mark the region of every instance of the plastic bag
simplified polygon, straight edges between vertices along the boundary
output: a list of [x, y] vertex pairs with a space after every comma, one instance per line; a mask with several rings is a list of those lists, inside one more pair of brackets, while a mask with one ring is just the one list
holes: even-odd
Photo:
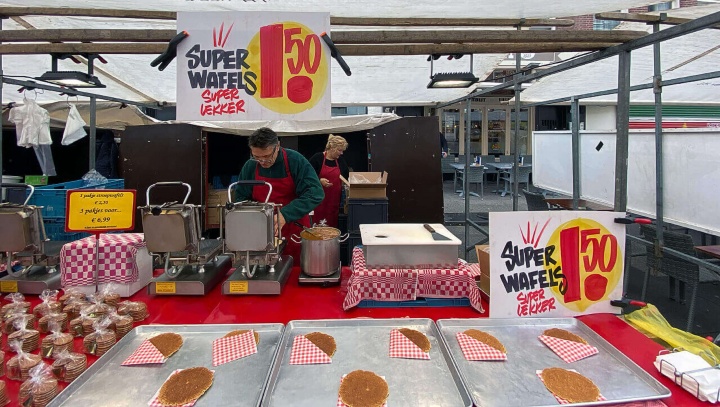
[[63, 145], [69, 145], [76, 141], [81, 139], [87, 135], [84, 127], [86, 123], [81, 116], [75, 104], [70, 104], [68, 117], [66, 121], [66, 125], [61, 143]]
[[66, 350], [58, 354], [52, 365], [52, 371], [54, 376], [59, 380], [66, 382], [71, 382], [87, 369], [87, 359], [86, 355]]
[[104, 286], [103, 290], [97, 295], [98, 295], [102, 302], [112, 307], [118, 307], [118, 302], [121, 297], [117, 292], [117, 285], [113, 283], [109, 283]]
[[29, 370], [38, 364], [42, 361], [41, 356], [27, 353], [22, 349], [23, 345], [21, 341], [9, 341], [8, 346], [18, 354], [9, 359], [6, 365], [6, 375], [8, 379], [15, 380], [25, 380], [29, 378]]
[[33, 309], [33, 314], [38, 318], [39, 318], [50, 313], [56, 313], [60, 312], [62, 308], [61, 304], [57, 300], [58, 294], [59, 294], [58, 290], [43, 290], [39, 297], [43, 302], [39, 304]]
[[67, 300], [63, 309], [63, 313], [66, 313], [68, 316], [68, 320], [71, 321], [76, 318], [80, 316], [80, 310], [90, 305], [91, 305], [87, 300], [75, 297], [73, 297]]
[[34, 316], [26, 314], [12, 321], [16, 331], [8, 335], [8, 345], [14, 341], [21, 342], [21, 347], [24, 352], [31, 352], [39, 348], [39, 331], [28, 328], [27, 323], [28, 319]]
[[636, 328], [647, 335], [656, 337], [668, 344], [670, 348], [680, 348], [704, 358], [709, 364], [716, 365], [720, 359], [720, 347], [714, 344], [709, 340], [673, 327], [669, 324], [656, 307], [651, 304], [647, 304], [647, 306], [625, 315], [625, 319]]
[[21, 320], [25, 320], [27, 329], [33, 328], [36, 320], [35, 316], [31, 314], [27, 314], [21, 309], [17, 309], [5, 315], [4, 322], [3, 333], [10, 334], [16, 331], [16, 321]]
[[49, 333], [52, 329], [52, 323], [55, 323], [59, 325], [59, 330], [62, 331], [67, 330], [69, 321], [67, 313], [55, 312], [51, 311], [39, 319], [38, 324], [38, 330], [42, 333]]
[[108, 179], [94, 169], [92, 169], [81, 178], [84, 182], [84, 186], [87, 186], [106, 183]]
[[52, 375], [52, 371], [50, 367], [43, 363], [41, 363], [31, 369], [29, 373], [29, 378], [20, 386], [19, 393], [19, 401], [22, 406], [43, 407], [47, 405], [59, 392], [58, 382], [56, 378]]
[[85, 301], [86, 299], [86, 295], [76, 287], [64, 288], [64, 292], [62, 296], [60, 296], [59, 301], [64, 305], [68, 305], [69, 302], [79, 299]]
[[116, 342], [116, 334], [107, 327], [113, 322], [108, 318], [104, 318], [95, 322], [93, 327], [96, 331], [88, 335], [83, 340], [83, 346], [86, 353], [100, 357], [112, 347]]
[[49, 321], [49, 328], [52, 333], [43, 338], [41, 345], [41, 355], [46, 358], [56, 358], [61, 352], [71, 350], [73, 345], [73, 336], [68, 333], [63, 333], [61, 325], [55, 321]]
[[80, 309], [79, 316], [71, 320], [69, 326], [69, 332], [76, 337], [81, 337], [86, 335], [90, 333], [90, 329], [86, 332], [84, 328], [86, 321], [91, 320], [90, 324], [94, 323], [94, 321], [98, 319], [89, 317], [90, 308], [93, 305], [87, 305]]
[[141, 301], [131, 301], [127, 300], [119, 303], [117, 311], [119, 315], [130, 315], [136, 323], [137, 322], [141, 321], [149, 316], [147, 309], [147, 305]]
[[133, 318], [129, 315], [121, 315], [114, 311], [112, 311], [108, 314], [107, 318], [111, 320], [112, 322], [111, 326], [115, 332], [116, 336], [118, 340], [125, 336], [129, 332], [133, 329]]
[[31, 305], [30, 302], [24, 301], [24, 296], [20, 293], [11, 293], [7, 295], [6, 294], [5, 299], [11, 303], [5, 305], [0, 308], [0, 313], [2, 313], [3, 317], [8, 314], [20, 312], [25, 313], [28, 311]]

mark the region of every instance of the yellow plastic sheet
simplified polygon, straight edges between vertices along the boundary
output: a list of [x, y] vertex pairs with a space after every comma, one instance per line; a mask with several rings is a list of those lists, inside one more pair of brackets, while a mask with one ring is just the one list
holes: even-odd
[[666, 343], [672, 348], [680, 348], [700, 356], [708, 362], [713, 365], [720, 363], [720, 347], [706, 339], [671, 326], [654, 305], [648, 303], [645, 307], [625, 315], [625, 319], [636, 328], [647, 335], [658, 338]]

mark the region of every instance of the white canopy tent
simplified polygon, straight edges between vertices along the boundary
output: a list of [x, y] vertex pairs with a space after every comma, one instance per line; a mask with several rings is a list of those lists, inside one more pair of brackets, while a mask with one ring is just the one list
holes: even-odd
[[[520, 98], [523, 103], [533, 103], [617, 88], [618, 68], [618, 57], [612, 57], [553, 75], [542, 78], [522, 92]], [[670, 40], [661, 43], [661, 65], [663, 81], [681, 77], [700, 74], [715, 70], [720, 66], [720, 29], [707, 29]], [[712, 79], [702, 81], [663, 87], [663, 104], [720, 105], [718, 94], [720, 79]], [[631, 52], [631, 85], [643, 84], [652, 82], [653, 72], [653, 47], [649, 46]], [[697, 18], [720, 10], [720, 5], [705, 6], [664, 11], [670, 16], [676, 17]], [[653, 89], [630, 92], [630, 102], [634, 104], [654, 104]], [[582, 105], [614, 105], [617, 101], [617, 95], [612, 94], [579, 100]], [[653, 27], [640, 23], [632, 23], [624, 22], [616, 29], [643, 30], [651, 31]]]

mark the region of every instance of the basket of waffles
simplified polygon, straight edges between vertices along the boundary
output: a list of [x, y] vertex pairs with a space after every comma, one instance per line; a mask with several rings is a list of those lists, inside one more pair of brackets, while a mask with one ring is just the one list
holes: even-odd
[[5, 372], [8, 379], [23, 381], [29, 379], [29, 370], [42, 362], [41, 356], [25, 352], [22, 348], [22, 342], [16, 340], [9, 343], [9, 347], [17, 353], [7, 361], [5, 367]]
[[20, 406], [45, 407], [59, 392], [58, 381], [52, 374], [51, 368], [46, 363], [41, 363], [31, 369], [29, 378], [21, 384], [19, 391], [19, 396]]
[[62, 332], [62, 327], [55, 321], [51, 321], [49, 324], [51, 333], [44, 337], [41, 342], [41, 350], [40, 354], [45, 358], [56, 358], [61, 352], [72, 350], [74, 338], [73, 338], [72, 334]]
[[103, 319], [96, 321], [93, 326], [94, 331], [83, 338], [83, 347], [85, 353], [94, 355], [98, 357], [102, 356], [106, 352], [116, 343], [116, 334], [108, 328], [111, 322], [108, 318], [103, 318]]
[[87, 369], [87, 356], [80, 353], [71, 352], [71, 350], [64, 350], [57, 355], [51, 367], [53, 375], [60, 381], [71, 382]]
[[193, 368], [180, 369], [173, 371], [153, 397], [148, 404], [151, 407], [178, 406], [191, 406], [211, 388], [214, 378], [214, 371], [208, 369], [204, 367], [191, 367]]
[[181, 335], [174, 333], [161, 333], [143, 341], [131, 355], [123, 361], [122, 366], [128, 366], [152, 364], [162, 364], [182, 347], [183, 343], [183, 339]]
[[14, 341], [20, 341], [23, 352], [31, 352], [38, 349], [40, 334], [38, 330], [27, 328], [27, 320], [33, 316], [26, 314], [16, 319], [13, 322], [15, 326], [15, 331], [8, 335], [8, 344]]
[[40, 318], [45, 315], [53, 313], [60, 313], [62, 310], [62, 305], [57, 299], [59, 294], [58, 290], [43, 290], [39, 297], [43, 301], [39, 304], [33, 308], [33, 313], [36, 318]]

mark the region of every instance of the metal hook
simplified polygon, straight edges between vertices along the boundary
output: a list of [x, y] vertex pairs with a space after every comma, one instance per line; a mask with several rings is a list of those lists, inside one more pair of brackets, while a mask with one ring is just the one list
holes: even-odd
[[68, 107], [72, 106], [71, 105], [70, 100], [69, 102], [70, 97], [74, 96], [76, 99], [75, 104], [79, 103], [79, 97], [76, 95], [69, 95], [68, 93], [66, 100]]

